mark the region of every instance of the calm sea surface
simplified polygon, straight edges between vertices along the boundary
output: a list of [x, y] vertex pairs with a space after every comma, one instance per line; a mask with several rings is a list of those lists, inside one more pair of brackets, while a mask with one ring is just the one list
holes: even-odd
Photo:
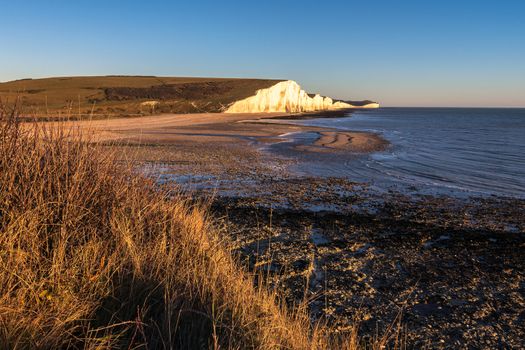
[[[306, 175], [347, 177], [353, 180], [367, 182], [380, 189], [390, 189], [394, 187], [411, 191], [450, 194], [499, 195], [525, 198], [525, 109], [478, 109], [456, 108], [383, 108], [376, 110], [354, 112], [350, 117], [339, 118], [300, 120], [295, 123], [349, 130], [368, 131], [379, 133], [392, 143], [391, 147], [386, 151], [358, 157], [347, 155], [299, 155], [296, 170]], [[315, 139], [315, 135], [305, 133], [288, 136], [292, 139], [276, 146], [274, 150], [280, 152], [290, 152], [292, 144], [307, 143]]]

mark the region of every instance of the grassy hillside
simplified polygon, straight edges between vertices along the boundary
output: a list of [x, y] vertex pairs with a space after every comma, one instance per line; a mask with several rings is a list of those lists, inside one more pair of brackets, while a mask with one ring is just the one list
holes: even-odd
[[[266, 289], [264, 285], [254, 286], [252, 277], [242, 270], [221, 241], [204, 208], [176, 194], [173, 188], [161, 188], [116, 161], [113, 155], [78, 137], [72, 143], [72, 135], [65, 130], [51, 132], [36, 124], [26, 124], [21, 129], [12, 113], [3, 113], [0, 109], [0, 348], [5, 349], [209, 349], [354, 349], [359, 345], [354, 332], [343, 336], [334, 336], [334, 330], [322, 324], [311, 324], [304, 305], [292, 311], [281, 305], [277, 294]], [[380, 339], [371, 348], [380, 349], [386, 340]]]
[[13, 102], [18, 98], [23, 109], [21, 114], [29, 114], [41, 117], [64, 118], [64, 117], [75, 118], [143, 115], [157, 113], [182, 113], [219, 112], [226, 106], [235, 101], [253, 95], [256, 90], [269, 87], [280, 81], [276, 80], [200, 78], [168, 77], [138, 76], [100, 76], [98, 77], [67, 77], [36, 79], [26, 79], [0, 83], [0, 99]]

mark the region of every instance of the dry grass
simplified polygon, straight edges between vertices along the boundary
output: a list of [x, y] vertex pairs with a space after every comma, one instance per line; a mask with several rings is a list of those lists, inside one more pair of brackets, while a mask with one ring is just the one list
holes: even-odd
[[[331, 329], [321, 324], [311, 326], [305, 307], [292, 311], [281, 305], [277, 296], [262, 286], [254, 287], [252, 278], [243, 271], [224, 248], [201, 206], [195, 205], [116, 164], [113, 156], [80, 139], [75, 142], [63, 131], [48, 131], [37, 125], [24, 131], [17, 125], [15, 113], [4, 108], [0, 115], [0, 348], [76, 348], [91, 349], [126, 348], [163, 349], [174, 348], [277, 349], [354, 349], [358, 343], [355, 332], [343, 339], [331, 337]], [[381, 348], [387, 339], [381, 339], [372, 347]]]

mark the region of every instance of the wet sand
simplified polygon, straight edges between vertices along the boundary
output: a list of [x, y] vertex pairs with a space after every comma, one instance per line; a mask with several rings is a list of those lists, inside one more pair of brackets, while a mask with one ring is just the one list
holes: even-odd
[[349, 151], [359, 153], [366, 153], [378, 151], [385, 149], [388, 145], [388, 142], [381, 137], [372, 133], [358, 132], [323, 131], [319, 133], [319, 137], [311, 146], [303, 146], [297, 147], [301, 150], [313, 152]]

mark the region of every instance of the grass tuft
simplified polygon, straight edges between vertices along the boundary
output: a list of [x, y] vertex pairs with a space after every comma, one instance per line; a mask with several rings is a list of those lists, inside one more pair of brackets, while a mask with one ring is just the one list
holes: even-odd
[[[165, 349], [187, 348], [206, 349], [353, 349], [358, 347], [357, 333], [353, 332], [345, 338], [334, 338], [329, 326], [311, 323], [304, 307], [289, 311], [280, 301], [277, 295], [263, 286], [255, 287], [252, 279], [233, 259], [208, 219], [205, 208], [156, 185], [115, 160], [114, 155], [99, 149], [71, 131], [56, 128], [47, 129], [40, 124], [21, 127], [17, 122], [16, 110], [2, 106], [0, 113], [0, 348], [51, 348], [96, 349], [124, 348]], [[386, 341], [380, 340], [372, 347], [380, 348]]]

